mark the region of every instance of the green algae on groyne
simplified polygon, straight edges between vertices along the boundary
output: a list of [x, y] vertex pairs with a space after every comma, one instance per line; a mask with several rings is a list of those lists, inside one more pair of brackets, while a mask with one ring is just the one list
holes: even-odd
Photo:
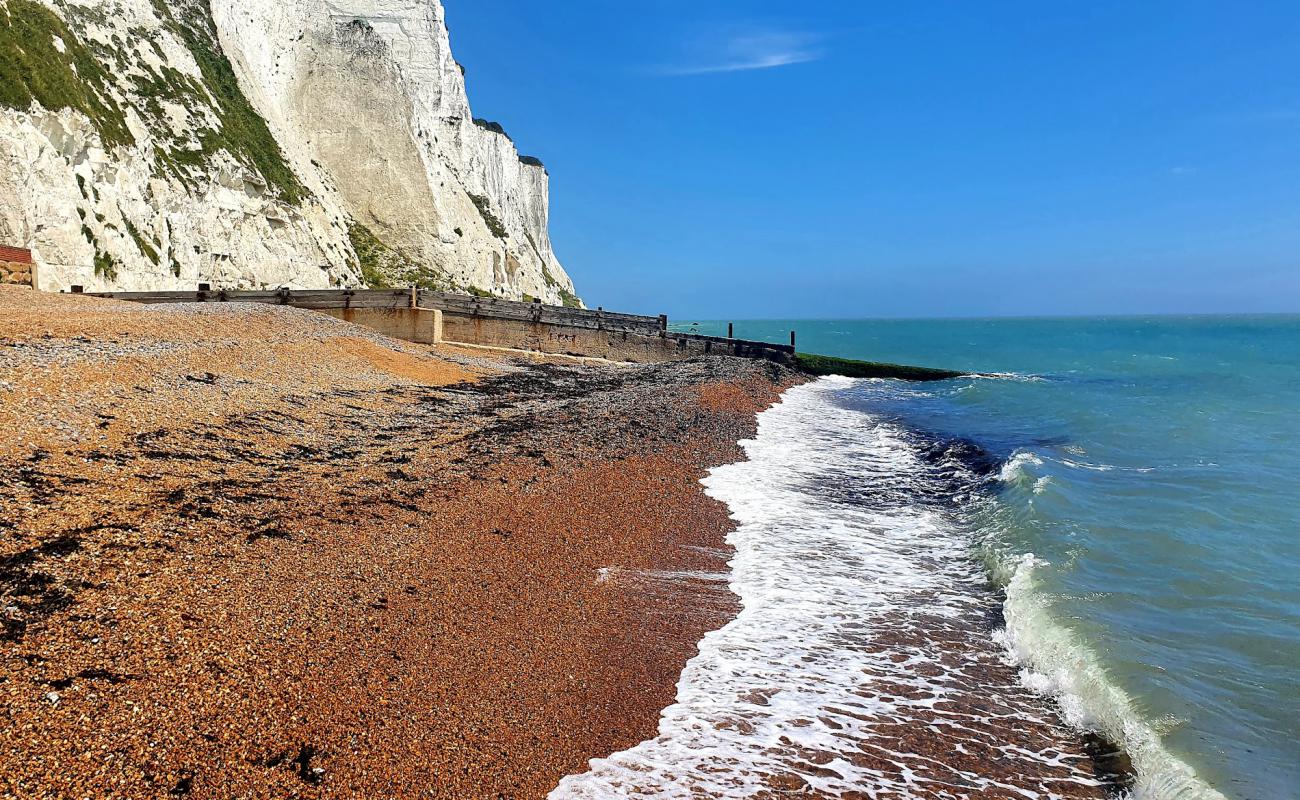
[[796, 368], [806, 374], [816, 376], [839, 375], [852, 378], [871, 378], [896, 379], [921, 382], [946, 380], [963, 376], [968, 373], [939, 369], [856, 360], [813, 354], [799, 353], [795, 355]]

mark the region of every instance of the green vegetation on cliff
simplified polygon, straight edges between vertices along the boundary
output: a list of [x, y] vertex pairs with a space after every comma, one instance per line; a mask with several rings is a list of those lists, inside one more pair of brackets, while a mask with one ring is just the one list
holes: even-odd
[[153, 264], [158, 265], [160, 262], [160, 256], [154, 243], [148, 242], [142, 234], [129, 218], [124, 216], [123, 220], [128, 233], [141, 253], [147, 257]]
[[562, 301], [563, 306], [567, 308], [583, 308], [582, 303], [580, 299], [570, 291], [561, 287], [558, 291]]
[[473, 118], [473, 124], [482, 129], [502, 136], [512, 141], [509, 135], [500, 123], [480, 118]]
[[269, 128], [242, 91], [232, 65], [220, 46], [208, 0], [193, 0], [186, 5], [187, 13], [178, 21], [164, 0], [153, 0], [156, 11], [189, 50], [197, 63], [203, 78], [203, 87], [213, 102], [220, 125], [200, 133], [201, 151], [190, 155], [190, 160], [205, 163], [218, 151], [225, 150], [248, 168], [259, 173], [284, 201], [297, 205], [310, 194], [290, 167]]
[[469, 197], [477, 209], [491, 233], [496, 237], [502, 239], [509, 238], [509, 233], [499, 218], [492, 212], [490, 199], [481, 195], [469, 194]]
[[578, 297], [567, 289], [553, 276], [532, 239], [531, 234], [529, 240], [542, 263], [542, 271], [544, 280], [548, 287], [556, 289], [561, 298], [563, 306], [567, 308], [582, 308], [582, 301]]
[[[34, 103], [50, 111], [73, 109], [89, 119], [107, 148], [137, 143], [127, 124], [123, 103], [134, 107], [153, 136], [159, 169], [192, 186], [195, 170], [206, 169], [221, 150], [261, 176], [271, 192], [286, 202], [297, 205], [310, 195], [289, 165], [267, 125], [241, 90], [233, 67], [220, 47], [208, 0], [152, 0], [163, 30], [132, 27], [123, 39], [115, 33], [110, 44], [82, 35], [90, 26], [105, 27], [109, 22], [102, 7], [59, 4], [63, 16], [35, 0], [8, 0], [0, 5], [0, 106], [27, 112]], [[164, 64], [159, 71], [136, 52], [149, 47], [160, 61], [164, 56], [157, 37], [170, 33], [189, 50], [200, 70], [201, 81]], [[217, 124], [196, 130], [193, 137], [175, 134], [162, 106], [167, 101], [189, 109], [210, 108]]]
[[870, 378], [897, 379], [913, 381], [936, 381], [962, 377], [965, 373], [947, 370], [854, 360], [811, 354], [799, 353], [795, 356], [797, 368], [807, 374], [816, 376], [839, 375], [854, 378]]
[[[428, 290], [466, 294], [481, 298], [497, 297], [495, 293], [477, 286], [460, 284], [441, 270], [412, 260], [399, 250], [387, 245], [366, 226], [353, 221], [349, 226], [348, 234], [358, 260], [355, 266], [360, 271], [365, 286], [374, 289], [388, 289], [414, 287]], [[558, 288], [564, 307], [581, 308], [581, 302], [575, 295], [563, 288]], [[549, 286], [560, 287], [544, 265], [543, 270], [544, 278]], [[524, 294], [524, 302], [531, 302], [534, 298]]]
[[96, 57], [52, 10], [32, 0], [8, 0], [0, 9], [0, 105], [21, 111], [29, 111], [33, 102], [52, 112], [70, 108], [85, 115], [94, 125], [106, 147], [134, 144], [135, 139], [126, 124], [124, 112], [108, 91], [109, 77]]
[[367, 227], [354, 221], [348, 228], [349, 238], [358, 258], [357, 266], [367, 287], [377, 289], [416, 287], [436, 291], [453, 291], [457, 288], [446, 274], [413, 261], [400, 251], [388, 246]]
[[116, 280], [118, 272], [116, 259], [110, 254], [97, 250], [94, 260], [94, 273], [105, 280], [110, 281]]

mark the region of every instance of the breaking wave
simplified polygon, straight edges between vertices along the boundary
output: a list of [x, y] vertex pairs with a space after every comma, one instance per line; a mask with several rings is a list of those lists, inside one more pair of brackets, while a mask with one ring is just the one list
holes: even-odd
[[1099, 732], [1111, 741], [1120, 742], [1131, 761], [1137, 781], [1134, 794], [1137, 800], [1224, 800], [1224, 796], [1204, 783], [1190, 766], [1166, 750], [1161, 741], [1161, 731], [1179, 722], [1171, 718], [1149, 721], [1137, 711], [1131, 698], [1110, 680], [1095, 654], [1066, 627], [1056, 623], [1044, 608], [1043, 595], [1035, 578], [1035, 571], [1046, 564], [1028, 553], [1003, 569], [1009, 572], [1004, 607], [1006, 627], [994, 635], [1014, 662], [1021, 666], [1021, 681], [1032, 690], [1055, 699], [1066, 721], [1078, 730]]
[[963, 797], [1101, 798], [1114, 794], [1122, 779], [1099, 768], [1050, 701], [1020, 681], [996, 632], [1002, 629], [1002, 600], [989, 586], [965, 520], [965, 507], [996, 478], [999, 465], [969, 441], [935, 441], [864, 412], [843, 399], [858, 383], [832, 377], [790, 390], [779, 404], [760, 416], [758, 437], [742, 444], [750, 460], [714, 470], [704, 482], [709, 494], [727, 503], [738, 526], [732, 536], [731, 586], [743, 608], [733, 621], [705, 637], [680, 677], [676, 702], [662, 713], [658, 736], [623, 752], [592, 761], [588, 772], [563, 779], [551, 799], [609, 797], [745, 797], [785, 791], [844, 797]]

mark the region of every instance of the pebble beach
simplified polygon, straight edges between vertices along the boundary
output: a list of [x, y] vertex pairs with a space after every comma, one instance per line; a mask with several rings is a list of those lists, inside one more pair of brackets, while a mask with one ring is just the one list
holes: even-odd
[[540, 797], [591, 759], [648, 738], [698, 640], [737, 611], [724, 590], [705, 604], [634, 577], [679, 572], [718, 572], [726, 567], [727, 508], [703, 495], [698, 482], [708, 468], [741, 457], [735, 442], [753, 433], [754, 415], [796, 377], [770, 365], [718, 359], [639, 367], [549, 363], [400, 343], [309, 311], [240, 305], [153, 307], [0, 287], [0, 740], [0, 797]]
[[[958, 593], [959, 617], [929, 614], [930, 591], [889, 601], [906, 613], [859, 616], [832, 624], [834, 653], [797, 633], [784, 638], [801, 664], [823, 659], [825, 671], [759, 669], [757, 689], [734, 683], [757, 646], [743, 633], [765, 606], [752, 587], [778, 584], [791, 567], [774, 550], [759, 564], [735, 545], [753, 535], [755, 522], [717, 497], [718, 467], [755, 459], [738, 487], [759, 487], [817, 439], [812, 432], [765, 452], [757, 417], [805, 378], [772, 363], [715, 357], [652, 365], [615, 364], [401, 342], [312, 311], [244, 304], [145, 305], [0, 288], [0, 798], [536, 798], [645, 796], [998, 798], [1011, 791], [1063, 798], [1110, 798], [1130, 785], [1112, 747], [1068, 730], [1049, 701], [1017, 687], [1017, 671], [993, 647], [1000, 597], [969, 572], [964, 555], [913, 541]], [[827, 462], [835, 489], [910, 481], [920, 467], [836, 473], [829, 445], [808, 463]], [[851, 692], [819, 716], [785, 699], [801, 685], [818, 695], [844, 679]], [[893, 579], [887, 551], [861, 566], [863, 600]], [[689, 681], [720, 654], [721, 688], [694, 694]], [[797, 550], [808, 534], [794, 518], [771, 533]], [[777, 501], [807, 481], [793, 474], [760, 492]], [[800, 743], [817, 724], [831, 731], [823, 743]]]

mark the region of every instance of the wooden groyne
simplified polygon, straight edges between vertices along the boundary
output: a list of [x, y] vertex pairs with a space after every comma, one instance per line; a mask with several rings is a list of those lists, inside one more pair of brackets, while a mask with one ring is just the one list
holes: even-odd
[[677, 360], [703, 355], [726, 355], [794, 364], [795, 346], [670, 331], [666, 314], [655, 317], [587, 309], [578, 309], [416, 289], [354, 290], [275, 290], [265, 291], [215, 290], [202, 284], [197, 291], [97, 293], [93, 296], [143, 303], [210, 303], [235, 302], [283, 305], [317, 311], [372, 328], [397, 338], [423, 343], [443, 342], [641, 363]]

